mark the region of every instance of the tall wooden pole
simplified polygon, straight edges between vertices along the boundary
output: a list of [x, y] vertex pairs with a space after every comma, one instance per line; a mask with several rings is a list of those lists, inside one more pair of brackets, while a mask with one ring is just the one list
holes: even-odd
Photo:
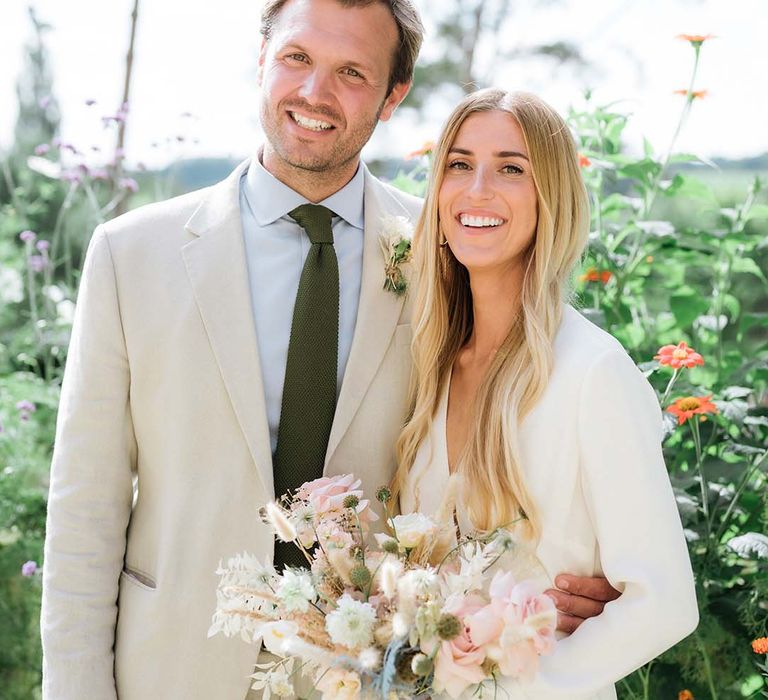
[[[122, 100], [118, 112], [123, 117], [118, 123], [118, 132], [114, 159], [115, 165], [115, 174], [114, 187], [118, 188], [123, 171], [123, 159], [126, 127], [130, 102], [130, 89], [134, 58], [134, 47], [138, 20], [139, 0], [135, 0], [131, 16], [131, 27], [130, 40], [126, 60]], [[115, 210], [116, 216], [125, 212], [127, 200], [127, 190], [125, 195], [119, 202]]]

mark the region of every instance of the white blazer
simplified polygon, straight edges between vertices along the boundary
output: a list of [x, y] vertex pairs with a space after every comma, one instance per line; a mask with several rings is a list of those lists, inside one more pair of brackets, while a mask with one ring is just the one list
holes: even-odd
[[[542, 587], [554, 587], [554, 577], [563, 572], [586, 576], [605, 576], [623, 595], [606, 606], [602, 614], [584, 622], [574, 634], [558, 642], [553, 655], [542, 658], [538, 678], [528, 686], [510, 682], [500, 684], [499, 697], [536, 700], [608, 700], [616, 697], [613, 684], [690, 634], [699, 622], [693, 577], [687, 547], [661, 450], [662, 428], [660, 409], [655, 393], [618, 342], [567, 305], [554, 344], [554, 366], [550, 381], [535, 409], [524, 419], [520, 433], [520, 452], [525, 482], [538, 509], [542, 533], [535, 555], [543, 570]], [[445, 430], [446, 386], [429, 436], [420, 447], [400, 498], [404, 513], [416, 509], [432, 514], [440, 507], [448, 472]], [[472, 529], [458, 506], [461, 529]]]
[[[96, 229], [84, 267], [61, 399], [51, 477], [45, 556], [41, 629], [44, 653], [44, 699], [49, 700], [242, 700], [247, 694], [259, 647], [220, 637], [205, 638], [216, 603], [218, 560], [246, 550], [271, 558], [274, 537], [258, 517], [258, 508], [273, 496], [271, 450], [262, 386], [262, 373], [252, 317], [239, 206], [239, 182], [247, 161], [221, 184], [162, 203], [145, 206]], [[384, 214], [417, 218], [421, 202], [382, 183], [366, 172], [363, 272], [357, 324], [326, 455], [325, 474], [356, 473], [370, 494], [390, 479], [394, 465], [394, 446], [406, 409], [410, 361], [410, 312], [404, 299], [384, 290], [384, 259], [377, 240]]]

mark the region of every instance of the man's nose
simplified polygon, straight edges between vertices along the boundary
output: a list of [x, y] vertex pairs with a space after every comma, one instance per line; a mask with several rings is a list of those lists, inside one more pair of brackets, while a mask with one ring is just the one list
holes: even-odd
[[298, 95], [310, 103], [315, 104], [324, 103], [328, 101], [328, 97], [331, 87], [331, 77], [328, 72], [318, 67], [308, 73], [299, 88]]

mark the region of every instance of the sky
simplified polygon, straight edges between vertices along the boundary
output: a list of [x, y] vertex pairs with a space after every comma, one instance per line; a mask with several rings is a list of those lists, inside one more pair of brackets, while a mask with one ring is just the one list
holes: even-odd
[[[703, 46], [696, 89], [707, 89], [707, 97], [696, 102], [677, 149], [709, 157], [741, 158], [768, 152], [768, 80], [761, 40], [768, 25], [768, 0], [538, 0], [518, 0], [499, 38], [507, 46], [518, 47], [566, 39], [578, 44], [591, 67], [581, 70], [544, 59], [526, 60], [486, 68], [500, 88], [532, 90], [562, 112], [582, 104], [584, 88], [592, 88], [596, 103], [616, 102], [616, 108], [630, 115], [629, 147], [639, 149], [644, 135], [659, 152], [666, 152], [684, 101], [672, 91], [687, 87], [694, 53], [687, 42], [674, 38], [680, 33], [717, 35]], [[194, 3], [187, 0], [142, 0], [140, 12], [126, 149], [128, 163], [159, 167], [179, 157], [219, 156], [241, 158], [254, 153], [262, 139], [257, 118], [258, 91], [257, 72], [260, 3], [256, 0], [222, 0]], [[41, 18], [54, 27], [46, 37], [54, 72], [54, 92], [62, 108], [62, 138], [84, 151], [95, 146], [107, 151], [113, 147], [114, 135], [103, 129], [100, 116], [115, 112], [120, 103], [132, 0], [31, 0]], [[30, 34], [26, 0], [0, 0], [0, 150], [11, 146], [15, 118], [15, 84], [22, 66], [23, 46]], [[435, 138], [456, 97], [452, 94], [436, 97], [421, 115], [400, 109], [389, 123], [380, 125], [364, 153], [364, 157], [401, 156]], [[416, 0], [426, 18], [445, 0]], [[435, 53], [435, 41], [427, 34], [423, 55]], [[90, 108], [84, 101], [97, 100]]]

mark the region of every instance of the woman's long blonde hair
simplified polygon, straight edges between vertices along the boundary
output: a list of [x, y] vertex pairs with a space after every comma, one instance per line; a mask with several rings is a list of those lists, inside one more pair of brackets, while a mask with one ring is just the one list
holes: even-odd
[[466, 96], [450, 115], [434, 151], [434, 160], [425, 205], [414, 234], [414, 263], [418, 286], [413, 317], [413, 372], [411, 388], [411, 413], [397, 443], [398, 468], [393, 481], [393, 494], [398, 495], [422, 441], [427, 437], [440, 400], [441, 390], [461, 348], [467, 343], [473, 331], [473, 309], [468, 270], [459, 263], [447, 246], [441, 247], [442, 233], [437, 202], [450, 149], [464, 120], [474, 112], [505, 111], [519, 124], [525, 139], [538, 201], [538, 219], [533, 242], [528, 252], [518, 316], [495, 356], [476, 395], [473, 418], [467, 442], [456, 468], [471, 487], [463, 490], [462, 502], [475, 529], [488, 531], [526, 517], [523, 534], [535, 540], [539, 535], [538, 515], [525, 484], [519, 454], [519, 425], [539, 400], [549, 380], [553, 364], [553, 344], [561, 319], [563, 302], [570, 296], [572, 272], [587, 242], [589, 219], [588, 198], [580, 173], [575, 143], [564, 120], [548, 105], [534, 95], [488, 88]]

